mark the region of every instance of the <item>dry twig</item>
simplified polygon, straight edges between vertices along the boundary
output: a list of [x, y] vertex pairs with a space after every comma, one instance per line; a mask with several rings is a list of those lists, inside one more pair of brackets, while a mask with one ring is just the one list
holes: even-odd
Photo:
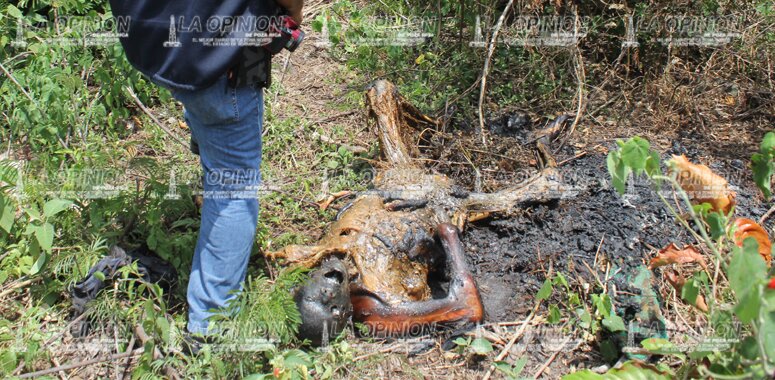
[[139, 355], [144, 352], [144, 348], [138, 348], [138, 349], [121, 353], [115, 354], [105, 357], [100, 357], [70, 364], [51, 368], [39, 371], [23, 374], [18, 377], [20, 379], [37, 377], [68, 370], [82, 367], [94, 364], [110, 361]]
[[161, 123], [150, 111], [140, 100], [135, 93], [131, 88], [127, 86], [126, 89], [129, 95], [146, 115], [150, 117], [152, 121], [177, 142], [179, 143], [187, 149], [189, 149], [189, 144], [184, 142], [184, 141]]
[[480, 132], [482, 135], [482, 143], [486, 145], [486, 136], [484, 124], [483, 104], [485, 99], [487, 75], [488, 75], [491, 61], [494, 53], [495, 47], [500, 30], [508, 12], [511, 8], [515, 0], [509, 0], [509, 1], [501, 14], [494, 28], [491, 40], [489, 44], [487, 56], [482, 70], [480, 88], [480, 92], [478, 105]]

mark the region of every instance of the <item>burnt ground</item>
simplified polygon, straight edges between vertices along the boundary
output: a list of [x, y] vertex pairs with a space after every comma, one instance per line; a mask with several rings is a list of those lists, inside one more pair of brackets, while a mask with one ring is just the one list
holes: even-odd
[[[601, 283], [605, 283], [616, 309], [626, 320], [640, 309], [639, 299], [644, 290], [629, 280], [658, 250], [672, 242], [680, 245], [694, 243], [692, 236], [679, 225], [645, 178], [633, 182], [624, 196], [620, 196], [608, 183], [606, 153], [616, 145], [613, 139], [574, 143], [573, 137], [555, 154], [564, 180], [583, 190], [574, 198], [545, 204], [536, 204], [507, 215], [498, 215], [469, 225], [463, 235], [468, 258], [482, 295], [488, 324], [525, 320], [536, 303], [536, 295], [550, 270], [563, 273], [575, 291], [582, 295], [601, 291]], [[450, 137], [430, 138], [424, 153], [432, 158], [433, 169], [451, 176], [470, 189], [476, 186], [474, 166], [481, 172], [480, 186], [487, 192], [508, 185], [536, 170], [528, 137], [533, 129], [540, 128], [543, 123], [530, 123], [517, 130], [510, 131], [500, 126], [515, 116], [507, 115], [491, 124], [490, 147], [472, 153], [468, 147], [479, 145], [478, 136], [457, 133], [455, 144]], [[725, 150], [693, 133], [679, 133], [668, 146], [651, 145], [667, 160], [672, 155], [685, 154], [692, 161], [706, 164], [728, 180], [737, 197], [736, 215], [758, 220], [768, 209], [752, 179], [748, 162], [754, 143], [740, 143], [743, 148]], [[570, 370], [569, 365], [588, 368], [605, 363], [593, 341], [558, 356], [544, 374], [553, 378]], [[534, 373], [552, 353], [538, 350], [529, 354], [530, 359], [524, 373]], [[546, 315], [550, 304], [567, 302], [566, 296], [556, 293], [539, 308], [538, 315]], [[650, 285], [656, 293], [666, 297], [661, 276], [655, 276]], [[467, 366], [468, 370], [483, 371], [487, 367]], [[508, 358], [515, 360], [522, 354], [518, 352]], [[667, 301], [659, 298], [661, 308]], [[772, 229], [771, 221], [764, 228]], [[512, 334], [505, 331], [506, 339]]]
[[[592, 153], [569, 162], [560, 168], [567, 181], [586, 188], [576, 198], [548, 204], [539, 204], [510, 216], [499, 216], [471, 225], [464, 235], [464, 241], [484, 298], [488, 319], [494, 321], [517, 319], [526, 315], [532, 307], [536, 293], [544, 281], [545, 274], [551, 262], [555, 270], [593, 283], [594, 277], [587, 266], [592, 267], [595, 263], [610, 262], [618, 267], [637, 266], [647, 262], [656, 250], [672, 242], [687, 244], [693, 239], [675, 220], [650, 186], [645, 180], [638, 181], [622, 197], [609, 185], [604, 153]], [[767, 211], [751, 179], [737, 176], [729, 179], [737, 193], [737, 213], [756, 220]], [[735, 173], [745, 169], [741, 159], [718, 162], [711, 167], [719, 173]], [[688, 153], [680, 142], [675, 147], [664, 153], [663, 160], [671, 154]], [[698, 160], [698, 154], [688, 155], [691, 160]], [[639, 289], [628, 289], [623, 290], [639, 293]]]
[[[656, 250], [673, 243], [691, 244], [693, 239], [673, 217], [645, 178], [631, 179], [626, 195], [621, 196], [608, 184], [609, 176], [606, 166], [606, 152], [616, 146], [614, 140], [574, 143], [574, 137], [562, 145], [563, 135], [553, 144], [561, 148], [554, 154], [564, 181], [582, 190], [575, 198], [547, 204], [536, 204], [508, 215], [498, 215], [470, 225], [463, 234], [469, 258], [482, 292], [489, 321], [503, 321], [524, 318], [534, 306], [535, 294], [542, 285], [550, 265], [557, 271], [592, 284], [596, 275], [590, 272], [596, 262], [603, 265], [601, 276], [605, 273], [604, 263], [610, 263], [618, 268], [636, 267], [648, 261]], [[536, 171], [530, 135], [545, 123], [531, 121], [523, 114], [507, 114], [490, 122], [490, 136], [488, 149], [470, 147], [480, 145], [477, 136], [460, 133], [428, 138], [425, 153], [433, 158], [433, 169], [448, 175], [470, 190], [474, 190], [476, 174], [472, 168], [476, 166], [481, 174], [481, 189], [491, 191], [513, 185]], [[663, 162], [673, 155], [685, 154], [692, 162], [705, 164], [729, 181], [731, 189], [737, 193], [736, 215], [758, 220], [768, 209], [752, 179], [748, 162], [756, 143], [741, 141], [731, 142], [738, 145], [728, 149], [704, 138], [697, 131], [679, 132], [669, 147], [654, 146], [662, 155]], [[470, 153], [470, 165], [462, 165], [467, 160], [462, 152]], [[637, 293], [639, 289], [620, 289]]]

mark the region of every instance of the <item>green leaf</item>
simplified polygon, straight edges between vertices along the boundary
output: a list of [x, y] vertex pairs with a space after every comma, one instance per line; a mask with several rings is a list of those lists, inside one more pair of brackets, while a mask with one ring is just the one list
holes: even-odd
[[475, 338], [471, 343], [470, 347], [473, 353], [480, 355], [485, 355], [488, 353], [493, 351], [493, 348], [491, 344], [487, 339], [481, 338]]
[[772, 196], [771, 182], [771, 178], [775, 172], [775, 164], [773, 164], [773, 154], [768, 154], [756, 153], [751, 157], [753, 178], [756, 184], [760, 189], [767, 200]]
[[745, 358], [749, 360], [756, 360], [759, 355], [759, 348], [758, 343], [754, 337], [748, 336], [739, 343], [736, 348], [739, 353]]
[[718, 239], [726, 234], [726, 218], [718, 212], [714, 212], [707, 214], [706, 219], [705, 219], [709, 226], [711, 236], [714, 240], [718, 240]]
[[[662, 172], [660, 166], [660, 157], [658, 153], [654, 151], [651, 151], [646, 161], [645, 170], [648, 176], [651, 177], [662, 175]], [[657, 180], [657, 184], [659, 184], [660, 180]]]
[[625, 193], [626, 187], [626, 181], [630, 171], [629, 168], [624, 165], [619, 157], [618, 152], [612, 151], [607, 155], [607, 166], [611, 179], [611, 183], [615, 190], [621, 195]]
[[760, 148], [760, 152], [765, 153], [775, 151], [775, 132], [770, 132], [766, 133], [761, 143]]
[[168, 320], [164, 316], [160, 316], [156, 318], [156, 326], [163, 342], [168, 345], [170, 341], [170, 335], [169, 333], [170, 329], [170, 325]]
[[548, 298], [552, 293], [553, 287], [551, 278], [547, 278], [544, 282], [542, 286], [539, 290], [536, 296], [537, 300], [544, 300]]
[[14, 222], [15, 216], [15, 208], [9, 199], [0, 194], [0, 227], [8, 233], [10, 233]]
[[105, 281], [106, 276], [105, 275], [103, 272], [99, 271], [95, 271], [93, 274], [97, 279], [101, 281]]
[[498, 361], [493, 364], [497, 370], [505, 374], [508, 379], [517, 379], [520, 375], [524, 369], [524, 368], [527, 363], [527, 357], [523, 356], [516, 360], [516, 362], [512, 365], [511, 365], [504, 361]]
[[329, 159], [328, 161], [327, 159], [326, 166], [330, 169], [337, 169], [340, 165], [338, 161], [334, 159]]
[[454, 343], [458, 346], [460, 346], [464, 347], [468, 345], [469, 345], [470, 341], [467, 339], [462, 337], [458, 337], [452, 342]]
[[599, 295], [593, 294], [592, 296], [593, 302], [596, 307], [598, 313], [604, 317], [609, 317], [613, 309], [612, 303], [611, 303], [610, 299], [607, 294], [603, 294]]
[[651, 157], [649, 150], [649, 142], [646, 140], [636, 136], [627, 141], [621, 150], [621, 158], [624, 164], [633, 169], [636, 174], [645, 169], [647, 158]]
[[728, 277], [730, 286], [735, 293], [738, 299], [742, 299], [757, 283], [765, 279], [767, 270], [765, 262], [758, 252], [758, 244], [754, 238], [749, 237], [744, 240], [742, 250], [733, 246], [733, 255], [728, 268]]
[[40, 212], [38, 210], [36, 206], [32, 205], [31, 204], [29, 208], [25, 208], [24, 210], [32, 219], [36, 220], [40, 220], [41, 218]]
[[607, 328], [608, 330], [612, 332], [625, 331], [626, 329], [623, 319], [617, 315], [611, 315], [603, 319], [602, 322], [603, 326]]
[[22, 18], [23, 16], [22, 12], [16, 7], [12, 5], [9, 4], [6, 9], [9, 16], [13, 18]]
[[566, 289], [566, 290], [570, 290], [569, 284], [568, 284], [567, 280], [563, 274], [558, 272], [555, 278], [555, 284], [563, 285]]
[[666, 339], [660, 338], [649, 338], [642, 341], [641, 344], [643, 348], [654, 354], [663, 355], [671, 355], [676, 353], [680, 353], [680, 351], [673, 343]]
[[53, 225], [47, 222], [39, 226], [34, 226], [33, 229], [36, 238], [40, 246], [43, 250], [48, 251], [52, 248], [53, 245], [54, 229]]
[[302, 366], [307, 367], [312, 365], [309, 355], [303, 351], [296, 349], [292, 349], [284, 354], [284, 364], [286, 368], [293, 368]]
[[764, 345], [764, 349], [770, 359], [775, 358], [775, 313], [771, 312], [766, 312], [763, 318], [763, 322], [761, 328], [761, 339]]
[[46, 264], [48, 261], [48, 256], [46, 252], [41, 252], [34, 263], [31, 267], [29, 273], [31, 275], [35, 275], [39, 273], [44, 269]]
[[312, 30], [319, 33], [323, 31], [322, 30], [323, 25], [322, 21], [315, 19], [317, 20], [313, 20], [311, 24]]
[[15, 352], [10, 350], [0, 352], [0, 368], [3, 373], [10, 375], [14, 370], [17, 364], [17, 357]]
[[707, 215], [713, 207], [710, 203], [704, 202], [704, 203], [693, 205], [692, 208], [696, 214], [703, 215]]
[[752, 288], [751, 291], [746, 292], [740, 297], [737, 305], [735, 306], [734, 311], [735, 315], [744, 323], [749, 323], [759, 316], [761, 307], [761, 294], [758, 286]]
[[70, 200], [56, 199], [52, 199], [45, 203], [43, 209], [43, 213], [45, 217], [51, 217], [68, 208], [74, 203]]
[[690, 278], [684, 285], [681, 290], [681, 298], [689, 304], [694, 305], [696, 304], [696, 300], [700, 292], [700, 286], [694, 278]]
[[579, 319], [579, 326], [585, 329], [591, 328], [592, 320], [590, 313], [586, 310], [582, 308], [576, 309], [576, 313]]
[[559, 323], [561, 318], [561, 314], [559, 309], [557, 305], [553, 304], [550, 307], [548, 319], [547, 318], [548, 323], [553, 324]]

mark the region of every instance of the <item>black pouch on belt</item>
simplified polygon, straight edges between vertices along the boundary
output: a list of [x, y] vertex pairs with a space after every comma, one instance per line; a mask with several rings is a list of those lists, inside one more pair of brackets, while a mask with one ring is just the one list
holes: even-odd
[[233, 87], [237, 87], [245, 85], [252, 85], [258, 88], [268, 88], [271, 84], [271, 60], [272, 56], [265, 48], [258, 46], [248, 46], [242, 49], [242, 58], [239, 64], [229, 71], [229, 82]]

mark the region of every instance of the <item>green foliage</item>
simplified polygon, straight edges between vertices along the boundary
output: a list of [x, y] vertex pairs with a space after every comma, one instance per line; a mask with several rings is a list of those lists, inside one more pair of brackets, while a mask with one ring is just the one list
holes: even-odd
[[298, 268], [282, 270], [275, 281], [271, 282], [266, 278], [262, 276], [247, 279], [243, 290], [237, 293], [235, 297], [229, 304], [228, 308], [211, 319], [224, 326], [226, 337], [233, 339], [242, 339], [260, 337], [277, 340], [284, 343], [294, 341], [301, 319], [293, 297], [292, 289], [302, 283], [306, 278], [305, 270]]
[[636, 136], [624, 142], [617, 140], [618, 150], [614, 150], [610, 151], [607, 157], [607, 165], [608, 171], [611, 176], [612, 185], [620, 195], [625, 193], [625, 185], [631, 173], [637, 176], [645, 172], [648, 176], [652, 177], [661, 175], [660, 160], [658, 153], [650, 149], [650, 145], [648, 141]]
[[[49, 200], [43, 204], [42, 211], [36, 204], [31, 204], [21, 207], [23, 213], [17, 218], [17, 206], [8, 195], [0, 193], [0, 226], [4, 232], [4, 239], [7, 243], [7, 260], [17, 260], [17, 266], [10, 271], [11, 277], [38, 275], [44, 270], [49, 260], [53, 245], [55, 230], [55, 217], [64, 211], [72, 205], [71, 201], [56, 199]], [[6, 272], [0, 276], [6, 278], [10, 274]]]
[[632, 361], [623, 364], [618, 368], [612, 369], [602, 375], [589, 370], [579, 371], [562, 377], [563, 380], [663, 380], [673, 379], [674, 377], [671, 371], [663, 366], [656, 367], [638, 362]]
[[456, 350], [459, 354], [463, 354], [469, 352], [474, 355], [479, 355], [483, 356], [493, 351], [492, 344], [486, 338], [478, 337], [473, 339], [470, 337], [458, 337], [452, 342], [456, 344]]
[[751, 159], [753, 176], [755, 182], [762, 192], [767, 200], [772, 196], [772, 190], [771, 185], [772, 181], [772, 177], [775, 173], [775, 132], [768, 132], [764, 137], [761, 143], [759, 152], [754, 154]]
[[[458, 2], [444, 1], [412, 5], [394, 0], [364, 5], [347, 0], [339, 0], [330, 8], [321, 12], [312, 23], [313, 30], [327, 34], [332, 46], [332, 55], [347, 58], [347, 65], [370, 78], [385, 77], [397, 85], [403, 95], [416, 104], [426, 105], [430, 110], [440, 110], [452, 99], [475, 104], [477, 92], [468, 89], [478, 81], [483, 60], [483, 47], [470, 45], [479, 13], [482, 17], [478, 21], [484, 24], [486, 34], [493, 23], [487, 20], [488, 15], [480, 13], [495, 5], [491, 3], [479, 3], [468, 0]], [[495, 104], [508, 105], [555, 98], [571, 99], [573, 92], [566, 90], [574, 79], [570, 65], [555, 66], [551, 61], [572, 62], [571, 55], [566, 50], [553, 53], [562, 57], [549, 57], [533, 48], [502, 46], [495, 53], [489, 78], [488, 96]], [[462, 112], [471, 113], [470, 107], [461, 107]], [[523, 85], [513, 86], [516, 77]], [[532, 87], [533, 91], [526, 92], [521, 89]], [[413, 35], [415, 39], [406, 39]]]
[[504, 375], [507, 379], [511, 380], [515, 380], [521, 378], [520, 376], [524, 369], [527, 363], [527, 357], [523, 356], [517, 360], [511, 365], [503, 361], [495, 362], [494, 365], [496, 369]]
[[[636, 137], [624, 142], [617, 142], [620, 149], [609, 153], [609, 172], [619, 191], [626, 184], [627, 176], [622, 174], [642, 170], [658, 187], [660, 183], [668, 183], [684, 202], [699, 234], [690, 229], [688, 222], [660, 195], [664, 204], [682, 224], [712, 251], [728, 282], [729, 291], [720, 294], [728, 294], [729, 302], [725, 304], [724, 299], [709, 299], [709, 319], [712, 328], [730, 328], [732, 315], [746, 327], [740, 340], [731, 351], [711, 351], [699, 350], [688, 353], [692, 360], [686, 363], [687, 368], [696, 368], [706, 376], [746, 376], [759, 377], [775, 370], [775, 346], [770, 343], [775, 334], [775, 291], [767, 288], [768, 276], [767, 266], [759, 252], [757, 240], [750, 237], [744, 240], [741, 248], [734, 244], [731, 216], [708, 212], [708, 205], [692, 205], [688, 197], [674, 177], [667, 177], [655, 170], [648, 170], [649, 166], [659, 168], [658, 155], [649, 151], [648, 144]], [[715, 280], [711, 281], [705, 272], [699, 272], [686, 282], [681, 291], [681, 298], [693, 305], [700, 294], [714, 294], [720, 286]], [[753, 170], [757, 171], [757, 163], [773, 159], [764, 157], [771, 154], [775, 143], [775, 134], [770, 133], [766, 136], [759, 153], [755, 157]], [[769, 187], [762, 186], [764, 182], [756, 180], [762, 190], [769, 197]], [[755, 173], [755, 177], [764, 178], [769, 184], [771, 172], [764, 176]], [[602, 301], [597, 310], [607, 310], [607, 305]], [[709, 366], [700, 360], [709, 360]], [[654, 158], [655, 163], [646, 163]]]
[[[128, 100], [123, 87], [130, 86], [145, 100], [150, 100], [149, 94], [160, 95], [128, 64], [119, 45], [99, 46], [85, 46], [81, 43], [91, 32], [88, 25], [58, 28], [53, 21], [57, 15], [91, 20], [95, 25], [111, 16], [103, 2], [77, 1], [54, 2], [43, 0], [27, 6], [8, 5], [0, 14], [4, 13], [6, 32], [0, 42], [0, 58], [16, 81], [4, 81], [0, 86], [0, 103], [5, 111], [5, 122], [10, 126], [11, 140], [24, 141], [35, 151], [52, 151], [55, 146], [65, 148], [76, 135], [83, 141], [89, 139], [94, 132], [105, 133], [118, 137], [123, 136], [123, 121], [131, 115], [124, 105]], [[20, 32], [11, 45], [8, 36], [16, 36]], [[62, 160], [62, 155], [51, 158]]]

